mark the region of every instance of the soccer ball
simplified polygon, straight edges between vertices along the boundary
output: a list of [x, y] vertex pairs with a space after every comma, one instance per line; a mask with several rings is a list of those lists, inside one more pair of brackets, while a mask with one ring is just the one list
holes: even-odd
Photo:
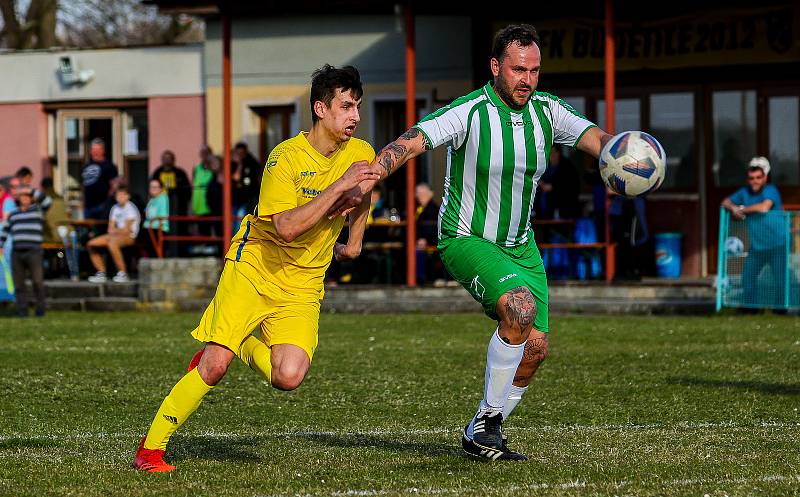
[[656, 190], [662, 184], [665, 174], [665, 163], [666, 157], [663, 147], [654, 137], [642, 131], [626, 131], [613, 136], [602, 149], [599, 159], [599, 170], [604, 183], [613, 191], [620, 195], [634, 197]]

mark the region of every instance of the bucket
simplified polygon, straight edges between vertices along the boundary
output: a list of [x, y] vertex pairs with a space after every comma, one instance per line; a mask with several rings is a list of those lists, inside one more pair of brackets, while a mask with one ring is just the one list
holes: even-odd
[[682, 234], [678, 233], [660, 233], [655, 235], [655, 246], [656, 268], [657, 276], [665, 278], [679, 278], [681, 274], [681, 246]]

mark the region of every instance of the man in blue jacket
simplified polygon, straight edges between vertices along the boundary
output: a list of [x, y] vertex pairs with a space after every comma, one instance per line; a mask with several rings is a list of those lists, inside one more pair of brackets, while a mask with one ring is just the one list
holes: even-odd
[[[722, 205], [736, 219], [745, 221], [750, 244], [742, 273], [743, 297], [742, 303], [747, 307], [774, 306], [781, 307], [785, 305], [785, 288], [787, 273], [787, 255], [786, 246], [788, 239], [787, 225], [780, 194], [777, 188], [768, 182], [770, 167], [769, 161], [764, 157], [754, 157], [750, 162], [747, 169], [747, 184], [722, 201]], [[772, 274], [772, 290], [766, 295], [756, 294], [758, 277], [765, 266], [769, 266]]]

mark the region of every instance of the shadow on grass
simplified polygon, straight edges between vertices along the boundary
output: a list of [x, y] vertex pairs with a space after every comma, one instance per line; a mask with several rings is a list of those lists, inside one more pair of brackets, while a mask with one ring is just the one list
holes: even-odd
[[302, 443], [309, 445], [323, 445], [344, 448], [374, 448], [394, 453], [401, 452], [412, 453], [434, 457], [462, 454], [460, 446], [456, 444], [413, 442], [404, 442], [367, 434], [307, 433], [289, 433], [278, 436], [272, 435], [255, 435], [226, 437], [210, 436], [187, 436], [175, 439], [171, 445], [172, 453], [171, 457], [174, 462], [192, 458], [219, 461], [257, 462], [262, 460], [257, 448], [290, 442]]
[[50, 448], [57, 447], [61, 444], [54, 440], [46, 440], [31, 438], [15, 438], [0, 441], [0, 451], [5, 450], [14, 450], [28, 448]]
[[383, 438], [375, 435], [352, 433], [347, 434], [325, 433], [298, 433], [290, 437], [335, 447], [350, 448], [375, 448], [392, 452], [409, 452], [434, 457], [450, 455], [462, 455], [460, 445], [455, 444], [412, 442], [405, 442]]
[[753, 381], [729, 380], [714, 380], [701, 378], [685, 377], [669, 377], [666, 381], [671, 384], [690, 386], [701, 386], [719, 388], [734, 388], [774, 395], [800, 395], [800, 384], [789, 384], [769, 383]]
[[268, 443], [267, 437], [256, 436], [217, 437], [197, 436], [184, 436], [176, 439], [171, 447], [174, 451], [172, 457], [173, 461], [180, 461], [188, 458], [221, 461], [258, 462], [263, 459], [251, 448]]

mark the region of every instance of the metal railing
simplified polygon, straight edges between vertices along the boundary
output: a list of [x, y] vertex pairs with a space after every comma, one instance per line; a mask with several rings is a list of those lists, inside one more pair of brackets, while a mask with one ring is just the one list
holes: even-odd
[[720, 208], [720, 217], [716, 306], [718, 312], [724, 307], [765, 309], [800, 309], [800, 229], [800, 212], [794, 209], [800, 206], [790, 205], [788, 210], [749, 214], [742, 220], [732, 218], [731, 213], [724, 208]]

